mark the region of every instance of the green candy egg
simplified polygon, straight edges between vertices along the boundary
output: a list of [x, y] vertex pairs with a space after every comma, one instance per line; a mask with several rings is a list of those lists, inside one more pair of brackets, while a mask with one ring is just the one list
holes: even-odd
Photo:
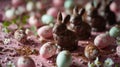
[[54, 22], [54, 18], [51, 16], [46, 14], [42, 16], [41, 19], [42, 23], [45, 24], [50, 24]]
[[64, 6], [67, 10], [68, 9], [74, 8], [74, 4], [75, 5], [73, 1], [74, 0], [66, 0], [64, 4]]
[[57, 67], [70, 67], [70, 66], [72, 62], [72, 57], [70, 52], [65, 50], [63, 51], [61, 51], [58, 55], [56, 61]]
[[120, 36], [120, 26], [117, 25], [117, 26], [112, 27], [109, 32], [110, 36], [116, 38]]

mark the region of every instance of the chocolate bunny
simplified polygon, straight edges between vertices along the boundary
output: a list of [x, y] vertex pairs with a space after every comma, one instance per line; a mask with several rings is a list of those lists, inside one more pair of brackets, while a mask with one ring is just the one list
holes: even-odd
[[91, 28], [89, 24], [83, 21], [82, 16], [85, 12], [85, 10], [86, 9], [82, 8], [78, 11], [78, 7], [76, 6], [73, 10], [73, 15], [71, 19], [71, 23], [73, 24], [73, 30], [76, 34], [77, 35], [79, 40], [83, 40], [88, 39], [91, 35]]
[[58, 46], [59, 45], [63, 51], [63, 49], [71, 51], [76, 49], [77, 47], [77, 42], [78, 42], [75, 34], [73, 34], [75, 33], [67, 29], [67, 23], [68, 23], [70, 19], [70, 15], [67, 15], [64, 19], [63, 21], [62, 19], [62, 15], [63, 14], [59, 13], [58, 12], [57, 21], [54, 27], [53, 28], [53, 35], [54, 39]]
[[100, 2], [98, 3], [96, 7], [95, 7], [93, 2], [91, 3], [94, 8], [92, 10], [90, 14], [90, 16], [91, 20], [89, 22], [90, 26], [91, 26], [93, 31], [95, 31], [100, 32], [105, 30], [106, 28], [106, 19], [105, 21], [104, 17], [100, 16], [98, 12], [99, 7], [100, 9], [101, 3]]
[[110, 6], [113, 1], [114, 0], [110, 0], [108, 4], [105, 6], [104, 10], [105, 18], [107, 21], [109, 25], [113, 25], [117, 23], [116, 18], [116, 16], [114, 12], [110, 10]]

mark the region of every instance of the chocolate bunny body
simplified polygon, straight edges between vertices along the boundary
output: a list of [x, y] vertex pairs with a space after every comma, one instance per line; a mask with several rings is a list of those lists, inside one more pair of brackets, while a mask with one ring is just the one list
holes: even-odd
[[98, 10], [101, 5], [101, 3], [97, 3], [99, 4], [95, 7], [92, 1], [92, 6], [94, 7], [91, 12], [90, 15], [91, 20], [89, 22], [90, 26], [92, 27], [93, 31], [97, 31], [100, 32], [105, 30], [106, 28], [106, 20], [103, 18], [105, 17], [103, 17], [98, 14]]
[[85, 9], [81, 8], [78, 12], [78, 8], [76, 6], [73, 11], [73, 15], [71, 19], [71, 23], [73, 24], [73, 30], [76, 34], [77, 35], [79, 40], [83, 40], [88, 39], [91, 35], [91, 28], [89, 24], [83, 21], [82, 17], [83, 13], [84, 15]]
[[105, 6], [104, 10], [105, 18], [107, 21], [109, 25], [113, 25], [117, 23], [116, 18], [116, 16], [114, 12], [110, 10], [110, 6], [113, 1], [114, 0], [112, 0]]
[[77, 41], [78, 43], [75, 33], [67, 29], [67, 25], [65, 25], [69, 22], [70, 18], [70, 15], [67, 15], [64, 19], [63, 21], [62, 19], [62, 15], [63, 14], [59, 13], [57, 19], [57, 21], [54, 27], [53, 28], [53, 35], [54, 39], [58, 46], [59, 45], [63, 51], [63, 49], [71, 51], [76, 49], [77, 47]]

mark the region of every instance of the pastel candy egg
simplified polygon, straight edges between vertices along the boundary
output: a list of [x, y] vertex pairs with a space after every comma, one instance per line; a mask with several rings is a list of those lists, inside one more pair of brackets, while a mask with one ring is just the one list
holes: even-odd
[[72, 14], [73, 13], [73, 9], [75, 5], [74, 1], [72, 0], [66, 0], [64, 3], [65, 12], [68, 14]]
[[36, 67], [34, 62], [32, 58], [25, 56], [21, 56], [23, 57], [19, 57], [17, 63], [17, 67]]
[[39, 36], [40, 37], [44, 37], [42, 38], [48, 39], [52, 37], [53, 37], [52, 28], [51, 26], [45, 25], [47, 26], [43, 26], [38, 29], [37, 33]]
[[31, 1], [29, 1], [26, 5], [26, 10], [29, 11], [33, 11], [35, 6], [34, 7], [34, 3]]
[[118, 45], [116, 49], [116, 53], [120, 58], [120, 45], [119, 46]]
[[116, 38], [120, 36], [120, 26], [116, 25], [117, 26], [112, 27], [109, 32], [110, 36]]
[[104, 34], [100, 34], [97, 36], [96, 37], [94, 40], [95, 47], [96, 46], [99, 48], [104, 48], [115, 43], [115, 39], [113, 37], [109, 37], [111, 36], [107, 33], [102, 33]]
[[95, 45], [91, 44], [90, 44], [86, 46], [84, 52], [85, 57], [86, 57], [90, 60], [95, 59], [99, 54], [99, 50]]
[[11, 1], [13, 6], [16, 7], [22, 4], [23, 2], [24, 4], [24, 0], [13, 0]]
[[64, 0], [53, 0], [53, 4], [55, 7], [59, 7], [63, 6]]
[[117, 10], [119, 10], [117, 5], [116, 2], [112, 2], [110, 6], [111, 11], [115, 12], [115, 13], [119, 11]]
[[56, 61], [57, 67], [70, 67], [70, 66], [72, 62], [72, 57], [70, 52], [66, 50], [62, 51], [58, 54]]
[[54, 17], [55, 18], [56, 18], [58, 13], [58, 9], [54, 7], [50, 8], [49, 8], [47, 12], [47, 14]]
[[15, 16], [15, 10], [16, 9], [12, 8], [5, 11], [5, 17], [8, 19], [13, 19]]
[[40, 26], [40, 22], [36, 16], [33, 15], [32, 14], [28, 20], [28, 23], [32, 26]]
[[45, 8], [45, 4], [44, 6], [43, 3], [39, 1], [37, 1], [36, 4], [36, 9], [41, 10]]
[[16, 15], [20, 15], [26, 12], [26, 8], [24, 6], [20, 6], [16, 8], [18, 9], [15, 11]]
[[45, 24], [49, 24], [54, 22], [54, 18], [51, 16], [46, 14], [42, 16], [41, 19], [42, 23]]
[[44, 46], [41, 47], [39, 52], [41, 57], [45, 58], [49, 58], [53, 56], [54, 55], [55, 55], [57, 49], [56, 45], [52, 42], [48, 42], [42, 45]]
[[69, 9], [74, 8], [74, 4], [75, 5], [73, 0], [66, 0], [64, 4], [65, 9]]

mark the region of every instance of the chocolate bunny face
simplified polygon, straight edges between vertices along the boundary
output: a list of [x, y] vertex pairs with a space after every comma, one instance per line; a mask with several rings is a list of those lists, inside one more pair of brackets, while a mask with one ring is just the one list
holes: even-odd
[[89, 24], [83, 21], [82, 17], [85, 12], [85, 9], [83, 8], [82, 7], [79, 11], [77, 7], [75, 7], [73, 11], [73, 15], [71, 19], [71, 23], [73, 24], [73, 30], [76, 34], [77, 35], [79, 40], [89, 39], [88, 38], [90, 37], [91, 33], [91, 28]]
[[95, 17], [98, 16], [98, 9], [100, 8], [101, 4], [101, 2], [98, 3], [96, 7], [95, 6], [93, 2], [91, 2], [92, 7], [93, 5], [93, 10], [92, 8], [90, 15], [91, 17]]
[[70, 15], [67, 15], [63, 21], [62, 20], [62, 14], [60, 13], [58, 13], [57, 21], [53, 29], [53, 33], [58, 34], [56, 35], [60, 35], [64, 34], [64, 33], [67, 29], [66, 23], [67, 25], [68, 21], [69, 23]]
[[71, 19], [72, 24], [77, 25], [78, 25], [83, 22], [82, 19], [82, 15], [84, 14], [85, 10], [86, 9], [81, 8], [78, 12], [78, 7], [76, 6], [73, 10], [73, 15]]

